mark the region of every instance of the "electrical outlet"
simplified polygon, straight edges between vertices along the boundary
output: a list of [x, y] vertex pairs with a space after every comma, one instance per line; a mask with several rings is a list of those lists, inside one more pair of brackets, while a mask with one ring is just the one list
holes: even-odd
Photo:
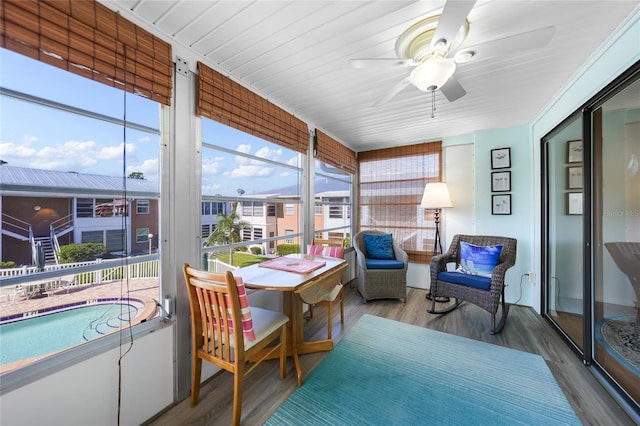
[[535, 283], [536, 281], [536, 276], [535, 272], [530, 272], [532, 271], [528, 272], [529, 282], [531, 283]]

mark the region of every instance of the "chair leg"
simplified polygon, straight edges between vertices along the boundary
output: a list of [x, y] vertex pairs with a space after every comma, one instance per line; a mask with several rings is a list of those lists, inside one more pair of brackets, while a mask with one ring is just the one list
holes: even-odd
[[332, 312], [332, 308], [333, 302], [331, 302], [327, 304], [328, 312], [328, 339], [331, 340], [332, 338], [332, 317], [333, 313]]
[[280, 338], [280, 355], [279, 353], [280, 359], [280, 379], [283, 380], [286, 376], [286, 362], [287, 356], [286, 351], [287, 353], [286, 330], [286, 325], [283, 325], [281, 329]]
[[191, 407], [195, 407], [199, 401], [199, 396], [201, 376], [202, 364], [202, 359], [195, 356], [192, 360], [192, 366], [191, 389]]
[[340, 302], [340, 307], [341, 321], [344, 325], [345, 316], [344, 315], [344, 297], [342, 291], [339, 296]]
[[504, 288], [502, 291], [501, 299], [502, 313], [500, 321], [497, 325], [495, 323], [496, 315], [494, 314], [491, 315], [491, 329], [490, 334], [493, 335], [500, 333], [506, 323], [507, 318], [509, 309], [509, 307], [506, 303], [504, 296]]
[[312, 318], [313, 316], [313, 310], [314, 306], [313, 304], [309, 304], [308, 306], [309, 318]]
[[455, 303], [447, 308], [440, 310], [436, 310], [435, 307], [436, 301], [436, 297], [432, 298], [431, 308], [427, 310], [428, 313], [435, 314], [445, 314], [450, 312], [457, 308], [457, 307], [464, 301], [459, 299], [455, 298]]
[[233, 403], [232, 426], [240, 426], [241, 414], [242, 401], [243, 389], [243, 384], [245, 372], [244, 371], [244, 366], [239, 364], [238, 362], [237, 369], [234, 374], [234, 388]]

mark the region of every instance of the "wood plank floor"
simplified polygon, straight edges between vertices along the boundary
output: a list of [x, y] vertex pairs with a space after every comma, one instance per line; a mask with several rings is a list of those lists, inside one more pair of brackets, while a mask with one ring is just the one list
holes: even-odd
[[[340, 324], [339, 309], [335, 309], [333, 340], [337, 343], [362, 315], [366, 313], [473, 339], [538, 354], [543, 357], [583, 424], [588, 425], [631, 425], [635, 424], [609, 395], [595, 378], [544, 319], [529, 307], [511, 306], [508, 321], [501, 334], [494, 336], [489, 334], [490, 318], [487, 312], [465, 302], [455, 311], [443, 316], [428, 314], [426, 310], [425, 290], [409, 288], [406, 304], [396, 300], [385, 300], [371, 301], [364, 305], [354, 286], [346, 286], [345, 291], [345, 325]], [[224, 426], [231, 424], [232, 392], [232, 374], [222, 371], [202, 385], [199, 404], [195, 408], [190, 407], [188, 397], [146, 423], [155, 426], [195, 425]], [[242, 425], [262, 425], [275, 410], [296, 388], [295, 372], [290, 360], [286, 379], [280, 382], [277, 370], [276, 360], [263, 363], [245, 381], [242, 416]], [[320, 307], [315, 309], [314, 316], [305, 326], [305, 337], [310, 340], [326, 337], [326, 310]], [[326, 353], [304, 355], [300, 357], [304, 378], [322, 360]]]

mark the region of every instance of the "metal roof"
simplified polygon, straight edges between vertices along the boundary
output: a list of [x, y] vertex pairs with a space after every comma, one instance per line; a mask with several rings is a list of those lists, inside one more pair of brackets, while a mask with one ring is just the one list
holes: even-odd
[[112, 176], [87, 174], [75, 172], [66, 172], [10, 166], [3, 164], [0, 168], [0, 194], [7, 195], [42, 195], [77, 196], [81, 195], [90, 196], [108, 196], [134, 198], [159, 198], [159, 193], [158, 183], [143, 179], [135, 179]]

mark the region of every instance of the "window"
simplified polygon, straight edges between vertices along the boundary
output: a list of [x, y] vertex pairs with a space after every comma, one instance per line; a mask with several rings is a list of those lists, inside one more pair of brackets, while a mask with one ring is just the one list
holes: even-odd
[[76, 217], [93, 217], [94, 211], [94, 200], [90, 198], [78, 198], [76, 201]]
[[[151, 216], [150, 200], [159, 200], [159, 186], [160, 108], [158, 103], [88, 79], [4, 49], [0, 49], [0, 84], [2, 88], [0, 117], [3, 139], [0, 143], [6, 170], [20, 171], [23, 190], [3, 190], [1, 197], [20, 197], [23, 203], [38, 203], [40, 216], [13, 209], [12, 203], [4, 202], [2, 211], [27, 222], [32, 236], [46, 239], [44, 271], [60, 271], [61, 277], [76, 277], [77, 291], [69, 292], [78, 301], [111, 297], [121, 293], [123, 277], [134, 276], [122, 270], [137, 263], [135, 254], [141, 247], [137, 247], [136, 220], [127, 215], [129, 203], [141, 196], [136, 205], [137, 211], [146, 203], [146, 218], [158, 230], [158, 215]], [[106, 251], [81, 262], [67, 259], [63, 269], [53, 248], [82, 243], [101, 243]], [[31, 245], [16, 238], [3, 236], [3, 261], [13, 261], [19, 265], [32, 265]], [[159, 299], [161, 293], [157, 268], [145, 268], [153, 273], [146, 297]], [[26, 285], [38, 279], [38, 274], [31, 270], [27, 274], [14, 277], [18, 284]], [[31, 312], [36, 299], [17, 298], [14, 305]], [[123, 164], [128, 173], [135, 173], [135, 182], [123, 176]], [[127, 126], [123, 134], [123, 107], [127, 107]], [[135, 151], [135, 156], [124, 156], [125, 146]], [[87, 297], [84, 288], [93, 288], [97, 293]], [[2, 285], [17, 285], [3, 279]], [[78, 285], [101, 282], [100, 286]], [[127, 258], [128, 266], [123, 266], [122, 258]]]
[[150, 213], [149, 206], [149, 200], [136, 200], [136, 213], [139, 214], [148, 214]]
[[[226, 206], [226, 213], [213, 219], [219, 224], [223, 221], [226, 226], [211, 238], [212, 245], [203, 247], [203, 251], [215, 255], [214, 247], [240, 243], [246, 246], [262, 244], [264, 236], [280, 237], [274, 245], [285, 243], [285, 235], [282, 230], [287, 228], [293, 234], [301, 234], [300, 215], [295, 215], [296, 209], [301, 206], [302, 165], [302, 154], [209, 119], [202, 118], [202, 196], [217, 201], [220, 206]], [[292, 207], [292, 217], [287, 217], [281, 214], [285, 202]], [[218, 252], [228, 254], [228, 250]], [[274, 242], [269, 242], [271, 249]]]
[[[290, 236], [294, 234], [294, 230], [290, 229], [286, 230], [285, 231], [285, 235]], [[292, 238], [286, 238], [285, 241], [286, 244], [292, 244], [294, 243], [294, 239]]]
[[148, 242], [151, 240], [149, 238], [150, 232], [149, 228], [139, 228], [137, 229], [136, 230], [136, 243], [143, 243]]
[[393, 234], [394, 238], [408, 254], [410, 261], [427, 264], [432, 254], [425, 247], [432, 247], [435, 236], [435, 228], [432, 212], [427, 213], [419, 206], [427, 182], [441, 182], [441, 142], [432, 142], [421, 144], [363, 152], [359, 154], [360, 170], [359, 178], [360, 188], [359, 218], [361, 230], [376, 229]]
[[351, 234], [351, 225], [350, 214], [353, 174], [315, 159], [314, 185], [315, 197], [314, 233], [321, 239], [326, 239], [331, 235], [336, 239], [342, 240]]
[[295, 205], [293, 204], [291, 204], [287, 203], [289, 204], [285, 204], [285, 214], [288, 215], [294, 215], [296, 210], [295, 209]]

